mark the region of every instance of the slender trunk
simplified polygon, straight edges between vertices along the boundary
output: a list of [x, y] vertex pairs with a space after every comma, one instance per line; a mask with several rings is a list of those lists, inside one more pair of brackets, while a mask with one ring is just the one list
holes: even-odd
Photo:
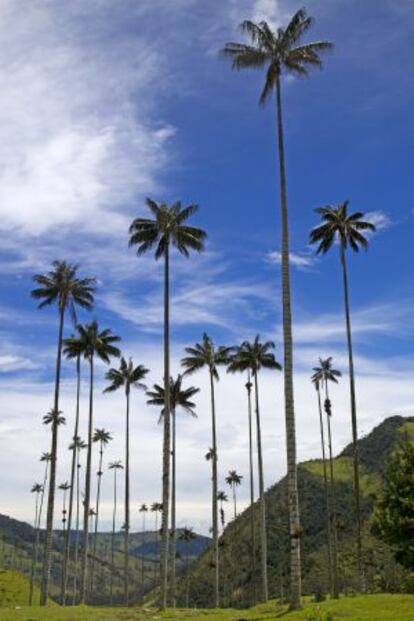
[[358, 433], [357, 426], [357, 419], [353, 352], [350, 315], [349, 292], [347, 269], [345, 250], [342, 243], [340, 249], [340, 258], [343, 274], [344, 299], [345, 309], [346, 326], [349, 366], [350, 394], [352, 431], [353, 451], [354, 483], [355, 505], [355, 509], [357, 521], [357, 556], [358, 570], [361, 590], [363, 590], [363, 574], [362, 551], [362, 530], [361, 521], [360, 498], [359, 465]]
[[36, 575], [36, 571], [38, 560], [40, 533], [41, 521], [44, 499], [45, 492], [47, 483], [48, 475], [49, 462], [46, 461], [44, 477], [43, 481], [42, 490], [40, 498], [40, 505], [38, 515], [35, 546], [34, 553], [34, 557], [32, 563], [30, 582], [29, 593], [29, 606], [32, 606], [33, 602], [33, 598], [34, 584]]
[[73, 591], [73, 595], [72, 604], [75, 605], [77, 596], [77, 585], [78, 565], [79, 545], [79, 541], [80, 503], [80, 465], [79, 461], [80, 457], [80, 450], [81, 449], [77, 448], [76, 459], [76, 529], [75, 542], [74, 565], [74, 574]]
[[33, 593], [34, 577], [35, 565], [37, 554], [38, 539], [39, 527], [39, 493], [41, 492], [36, 492], [35, 507], [35, 517], [34, 521], [35, 535], [35, 540], [33, 546], [32, 560], [31, 567], [30, 583], [29, 598], [29, 606], [32, 606]]
[[288, 501], [289, 515], [291, 587], [290, 592], [290, 608], [293, 610], [301, 608], [301, 563], [300, 544], [301, 532], [299, 509], [297, 478], [295, 419], [293, 385], [293, 350], [291, 304], [290, 278], [289, 239], [288, 210], [287, 201], [282, 108], [280, 78], [278, 75], [276, 92], [277, 100], [277, 114], [281, 209], [282, 235], [282, 297], [283, 319], [284, 357], [284, 385], [287, 462]]
[[328, 567], [329, 587], [329, 591], [332, 597], [334, 592], [333, 587], [332, 549], [332, 546], [330, 506], [329, 492], [326, 461], [325, 444], [323, 418], [320, 391], [319, 385], [317, 387], [318, 407], [319, 415], [320, 429], [321, 443], [323, 467], [323, 473], [326, 503], [327, 517], [327, 547]]
[[58, 346], [57, 350], [54, 401], [53, 409], [56, 417], [52, 423], [52, 436], [51, 459], [48, 498], [46, 530], [44, 549], [44, 558], [42, 574], [42, 578], [40, 602], [41, 606], [46, 605], [48, 597], [50, 573], [52, 556], [53, 528], [54, 509], [56, 482], [56, 470], [58, 439], [58, 428], [57, 419], [59, 408], [60, 385], [61, 365], [63, 336], [64, 322], [64, 314], [65, 310], [63, 306], [60, 310], [59, 322]]
[[117, 498], [117, 470], [118, 469], [114, 468], [114, 486], [113, 509], [112, 531], [111, 544], [111, 565], [110, 588], [110, 602], [112, 607], [113, 601], [113, 589], [114, 567], [114, 554], [115, 538], [116, 520]]
[[248, 399], [248, 419], [249, 441], [249, 458], [250, 480], [250, 525], [251, 547], [252, 574], [253, 596], [252, 605], [256, 604], [256, 556], [255, 533], [255, 528], [254, 493], [254, 481], [253, 458], [253, 447], [252, 424], [252, 406], [251, 393], [252, 385], [250, 376], [250, 372], [248, 369], [248, 380], [246, 384]]
[[[328, 446], [329, 454], [330, 476], [330, 484], [331, 508], [330, 515], [332, 527], [333, 539], [332, 537], [333, 567], [333, 598], [337, 599], [339, 596], [338, 582], [337, 567], [338, 563], [337, 558], [337, 529], [336, 506], [333, 463], [332, 445], [330, 417], [327, 411]], [[325, 380], [325, 396], [327, 401], [329, 399], [328, 394], [327, 382]]]
[[237, 512], [236, 495], [236, 489], [235, 484], [232, 485], [233, 491], [233, 495], [234, 513], [234, 520], [235, 520], [237, 516]]
[[261, 559], [262, 579], [263, 599], [264, 603], [268, 601], [268, 588], [267, 565], [267, 544], [266, 521], [266, 511], [264, 489], [263, 461], [262, 454], [261, 429], [259, 402], [258, 379], [256, 370], [253, 374], [255, 389], [255, 409], [256, 415], [257, 437], [258, 468], [259, 478], [259, 492], [260, 514], [260, 526], [261, 548]]
[[130, 517], [130, 483], [129, 460], [130, 462], [129, 453], [129, 427], [130, 407], [129, 388], [127, 388], [126, 393], [126, 434], [125, 475], [125, 520], [124, 543], [124, 600], [125, 606], [128, 606], [129, 600], [129, 539]]
[[93, 353], [90, 359], [90, 380], [89, 403], [88, 441], [87, 444], [87, 455], [85, 479], [84, 517], [83, 522], [83, 538], [82, 561], [81, 588], [81, 603], [86, 604], [87, 588], [87, 570], [88, 548], [89, 524], [90, 494], [91, 474], [92, 452], [92, 440], [93, 418], [93, 401], [94, 379], [94, 366]]
[[214, 380], [212, 371], [210, 370], [211, 405], [212, 419], [212, 446], [213, 450], [212, 461], [212, 517], [213, 539], [214, 561], [214, 604], [217, 609], [219, 606], [219, 558], [218, 525], [218, 511], [217, 513], [218, 503], [217, 497], [218, 491], [217, 456], [216, 421], [214, 385]]
[[168, 579], [168, 575], [169, 523], [169, 512], [170, 458], [170, 363], [169, 340], [169, 246], [167, 241], [165, 252], [164, 273], [164, 400], [164, 413], [163, 418], [164, 426], [162, 480], [162, 521], [161, 556], [160, 560], [161, 570], [161, 608], [165, 609], [167, 605]]
[[171, 594], [172, 606], [176, 608], [176, 530], [176, 417], [175, 408], [173, 408], [171, 412], [172, 420], [172, 475], [171, 498]]
[[98, 531], [99, 515], [100, 497], [102, 476], [103, 456], [103, 444], [100, 440], [100, 448], [99, 463], [97, 477], [97, 490], [95, 508], [96, 515], [95, 516], [95, 520], [93, 540], [93, 544], [92, 563], [91, 567], [90, 588], [90, 592], [93, 593], [94, 589], [94, 583], [95, 571], [96, 559], [97, 539]]
[[64, 551], [62, 577], [61, 588], [61, 602], [64, 607], [66, 601], [67, 579], [67, 574], [69, 558], [72, 521], [74, 490], [74, 485], [76, 461], [76, 441], [78, 436], [79, 424], [80, 400], [80, 357], [79, 354], [76, 361], [77, 383], [76, 406], [75, 424], [74, 427], [73, 442], [70, 485], [68, 516], [67, 528], [64, 543]]
[[[141, 587], [142, 595], [144, 591], [144, 587], [145, 569], [144, 558], [142, 558], [141, 565]], [[143, 545], [145, 548], [146, 536], [146, 527], [145, 512], [143, 512], [143, 522], [142, 526], [143, 534]]]

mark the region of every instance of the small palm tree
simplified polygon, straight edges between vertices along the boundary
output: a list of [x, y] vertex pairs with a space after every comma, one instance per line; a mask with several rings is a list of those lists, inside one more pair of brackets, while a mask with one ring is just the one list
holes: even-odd
[[286, 28], [279, 27], [275, 33], [265, 20], [257, 24], [247, 19], [240, 25], [241, 29], [249, 38], [249, 44], [228, 43], [222, 51], [223, 55], [232, 59], [234, 70], [253, 69], [265, 69], [266, 73], [265, 83], [260, 98], [260, 104], [264, 105], [275, 91], [276, 97], [276, 105], [278, 136], [281, 218], [282, 242], [282, 297], [284, 348], [285, 399], [285, 411], [287, 444], [290, 530], [291, 542], [291, 609], [301, 608], [301, 587], [300, 530], [299, 508], [297, 486], [296, 443], [293, 389], [293, 354], [290, 279], [289, 232], [282, 109], [281, 78], [283, 73], [307, 78], [309, 67], [322, 67], [319, 53], [332, 48], [332, 43], [322, 41], [302, 44], [301, 40], [313, 23], [313, 19], [307, 16], [305, 9], [301, 9], [295, 13]]
[[63, 491], [63, 498], [62, 519], [62, 525], [63, 537], [64, 537], [66, 529], [67, 518], [66, 517], [67, 513], [66, 504], [67, 491], [70, 489], [70, 485], [68, 481], [65, 481], [65, 482], [59, 485], [58, 488], [61, 491]]
[[137, 218], [131, 223], [129, 245], [137, 247], [137, 255], [144, 254], [155, 247], [155, 259], [164, 258], [164, 388], [165, 392], [164, 417], [163, 466], [163, 498], [161, 561], [161, 604], [164, 609], [167, 604], [168, 570], [169, 512], [170, 428], [170, 392], [168, 388], [170, 377], [169, 294], [169, 274], [170, 246], [174, 247], [183, 255], [188, 257], [191, 250], [198, 252], [203, 251], [206, 232], [200, 229], [184, 223], [199, 210], [197, 205], [190, 205], [183, 209], [179, 201], [170, 206], [164, 203], [160, 205], [148, 197], [146, 204], [154, 219]]
[[196, 537], [195, 533], [194, 533], [192, 528], [185, 527], [180, 533], [179, 538], [181, 541], [185, 542], [186, 552], [185, 557], [186, 579], [186, 608], [190, 607], [189, 606], [189, 550], [190, 544]]
[[339, 595], [338, 574], [338, 567], [337, 522], [336, 511], [335, 488], [333, 462], [331, 427], [330, 419], [332, 414], [329, 396], [328, 382], [331, 381], [337, 384], [339, 376], [340, 378], [342, 373], [332, 367], [332, 356], [324, 360], [319, 357], [319, 366], [314, 368], [314, 380], [319, 382], [324, 388], [325, 392], [325, 398], [324, 407], [327, 419], [329, 460], [330, 472], [331, 510], [331, 521], [333, 536], [333, 544], [332, 548], [333, 554], [333, 597], [338, 599]]
[[39, 506], [38, 519], [38, 526], [36, 534], [35, 550], [35, 554], [30, 577], [29, 598], [29, 606], [32, 606], [33, 602], [33, 595], [38, 559], [40, 535], [40, 531], [43, 509], [45, 492], [47, 485], [49, 469], [49, 465], [51, 461], [51, 453], [47, 452], [43, 452], [40, 458], [41, 463], [45, 463], [45, 467]]
[[112, 470], [114, 474], [113, 487], [113, 514], [112, 525], [111, 548], [111, 566], [110, 589], [110, 602], [112, 607], [113, 601], [113, 590], [114, 570], [115, 566], [114, 562], [115, 542], [116, 523], [117, 503], [117, 471], [123, 469], [122, 461], [117, 460], [109, 464], [109, 470]]
[[124, 388], [126, 399], [126, 442], [125, 465], [125, 519], [124, 542], [124, 593], [125, 605], [128, 605], [129, 591], [129, 541], [130, 519], [130, 472], [129, 463], [130, 441], [129, 437], [130, 433], [130, 391], [131, 387], [143, 390], [146, 390], [146, 386], [142, 381], [149, 371], [146, 367], [138, 364], [135, 368], [131, 358], [128, 362], [122, 357], [120, 361], [119, 369], [112, 368], [107, 372], [106, 378], [111, 384], [103, 391], [106, 393], [115, 391], [122, 387]]
[[[144, 503], [140, 505], [139, 511], [142, 515], [142, 525], [143, 541], [143, 545], [145, 545], [146, 535], [146, 515], [149, 511], [148, 506]], [[141, 565], [141, 583], [142, 593], [144, 590], [145, 567], [144, 558], [142, 558]]]
[[40, 507], [41, 497], [43, 493], [44, 489], [43, 484], [35, 483], [31, 489], [31, 493], [36, 493], [35, 500], [35, 516], [34, 523], [35, 535], [35, 539], [33, 549], [32, 559], [31, 566], [30, 585], [29, 598], [29, 606], [33, 605], [32, 604], [33, 594], [33, 590], [35, 571], [35, 565], [37, 561], [38, 551], [39, 538], [38, 536], [40, 524]]
[[[76, 315], [76, 307], [79, 306], [88, 310], [92, 308], [93, 302], [95, 279], [90, 278], [78, 279], [77, 274], [78, 266], [55, 260], [52, 265], [52, 270], [45, 274], [34, 275], [33, 281], [39, 286], [31, 291], [31, 295], [35, 300], [40, 300], [39, 309], [56, 303], [58, 308], [59, 318], [59, 323], [54, 396], [53, 411], [58, 412], [59, 408], [61, 364], [65, 313], [69, 310], [74, 319]], [[40, 601], [40, 605], [46, 605], [48, 596], [52, 547], [54, 508], [56, 481], [56, 465], [58, 446], [58, 430], [57, 425], [52, 424], [51, 464], [50, 469], [46, 531]]]
[[[181, 408], [185, 412], [196, 419], [195, 404], [191, 399], [200, 391], [196, 387], [182, 388], [182, 376], [178, 375], [176, 379], [170, 378], [170, 403], [172, 422], [172, 473], [171, 496], [171, 586], [170, 590], [173, 608], [175, 605], [176, 577], [176, 414], [177, 408]], [[154, 384], [153, 391], [148, 391], [147, 394], [150, 398], [147, 403], [152, 405], [156, 405], [163, 408], [165, 401], [164, 388], [158, 384]], [[163, 409], [160, 419], [161, 420], [163, 416]]]
[[182, 359], [181, 363], [185, 370], [184, 374], [192, 374], [204, 368], [208, 368], [210, 383], [212, 427], [212, 453], [211, 457], [212, 467], [212, 517], [214, 560], [214, 568], [215, 572], [214, 581], [214, 603], [215, 607], [219, 607], [219, 560], [218, 527], [217, 497], [218, 491], [217, 454], [216, 425], [216, 416], [214, 386], [214, 382], [219, 380], [218, 367], [221, 364], [225, 365], [231, 352], [230, 348], [221, 346], [216, 348], [211, 338], [204, 332], [202, 343], [197, 343], [192, 347], [184, 348], [187, 356]]
[[151, 510], [155, 515], [155, 527], [156, 539], [157, 547], [158, 563], [156, 566], [156, 571], [155, 573], [159, 575], [160, 565], [159, 537], [160, 533], [158, 527], [158, 517], [159, 513], [162, 513], [162, 504], [163, 503], [155, 502], [151, 505]]
[[236, 490], [237, 486], [241, 485], [243, 477], [236, 472], [236, 470], [230, 470], [225, 480], [232, 490], [233, 494], [234, 514], [234, 520], [237, 516], [237, 505]]
[[357, 522], [357, 541], [359, 574], [362, 587], [362, 532], [360, 502], [359, 466], [357, 417], [352, 337], [350, 313], [348, 275], [346, 256], [346, 251], [350, 248], [355, 252], [368, 248], [368, 241], [363, 233], [367, 231], [371, 232], [375, 231], [375, 227], [372, 223], [365, 220], [363, 212], [348, 213], [349, 200], [338, 205], [319, 208], [314, 211], [321, 216], [322, 224], [310, 232], [310, 244], [317, 244], [317, 254], [326, 254], [332, 247], [337, 240], [343, 280], [345, 315], [349, 365], [350, 396], [353, 450], [355, 503]]
[[219, 508], [222, 530], [224, 533], [225, 521], [225, 514], [224, 510], [223, 503], [228, 501], [228, 499], [227, 494], [223, 491], [218, 491], [217, 498], [217, 499], [220, 504]]
[[227, 371], [231, 373], [239, 372], [243, 373], [250, 369], [254, 382], [255, 392], [255, 406], [256, 418], [259, 485], [260, 515], [261, 553], [262, 585], [264, 602], [268, 600], [267, 556], [266, 513], [264, 489], [264, 476], [262, 451], [261, 428], [259, 401], [259, 394], [258, 373], [262, 368], [280, 370], [281, 366], [276, 360], [272, 350], [276, 347], [272, 341], [261, 342], [258, 334], [253, 342], [246, 341], [240, 346], [235, 349], [233, 354], [229, 360]]
[[83, 358], [87, 360], [89, 364], [89, 403], [87, 449], [85, 476], [85, 488], [83, 530], [82, 565], [81, 588], [81, 603], [85, 603], [87, 592], [87, 565], [90, 515], [89, 517], [91, 486], [92, 449], [93, 414], [94, 394], [94, 365], [96, 357], [108, 365], [112, 357], [120, 357], [120, 350], [113, 344], [120, 340], [120, 337], [112, 334], [110, 329], [101, 330], [97, 322], [94, 321], [89, 324], [77, 326], [78, 336], [74, 339], [67, 339], [66, 344], [68, 348], [78, 348]]
[[104, 449], [112, 439], [111, 433], [102, 428], [96, 428], [92, 439], [94, 443], [99, 443], [99, 463], [97, 475], [97, 489], [95, 511], [96, 518], [95, 519], [93, 542], [93, 553], [91, 571], [90, 586], [91, 592], [93, 592], [94, 586], [94, 578], [96, 555], [97, 539], [99, 515], [100, 498], [101, 488], [101, 482], [103, 474], [103, 459]]
[[[72, 601], [72, 605], [75, 605], [77, 601], [77, 588], [78, 566], [80, 531], [80, 471], [81, 467], [80, 460], [80, 454], [81, 450], [86, 449], [88, 445], [77, 435], [69, 447], [72, 452], [75, 448], [76, 454], [76, 513], [75, 536], [74, 565], [73, 594]], [[65, 562], [68, 563], [68, 557]]]

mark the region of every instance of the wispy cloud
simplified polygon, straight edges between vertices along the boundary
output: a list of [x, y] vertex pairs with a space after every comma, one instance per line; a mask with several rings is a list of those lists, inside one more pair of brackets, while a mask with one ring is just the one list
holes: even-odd
[[[290, 264], [299, 269], [308, 269], [314, 266], [316, 261], [316, 257], [312, 254], [308, 252], [299, 252], [301, 253], [290, 252]], [[266, 261], [277, 264], [281, 264], [282, 260], [282, 255], [280, 251], [271, 251], [266, 256]]]

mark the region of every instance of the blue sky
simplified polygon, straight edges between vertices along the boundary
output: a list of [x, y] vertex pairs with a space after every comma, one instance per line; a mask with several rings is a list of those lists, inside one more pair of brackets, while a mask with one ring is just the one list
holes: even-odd
[[[83, 274], [99, 277], [96, 306], [91, 316], [121, 335], [124, 352], [151, 369], [150, 383], [160, 380], [162, 369], [162, 271], [151, 257], [137, 258], [127, 247], [127, 227], [133, 216], [144, 213], [144, 197], [201, 205], [194, 222], [208, 230], [207, 252], [189, 260], [173, 256], [172, 309], [173, 369], [177, 372], [184, 345], [197, 341], [205, 329], [220, 343], [232, 344], [257, 333], [274, 340], [281, 358], [279, 246], [280, 234], [274, 103], [260, 109], [257, 104], [262, 82], [261, 73], [234, 73], [216, 53], [227, 41], [241, 39], [236, 27], [243, 18], [267, 19], [277, 27], [300, 6], [289, 0], [211, 0], [167, 0], [71, 2], [64, 6], [56, 1], [14, 2], [1, 2], [0, 185], [0, 415], [1, 511], [29, 520], [32, 509], [28, 489], [41, 472], [38, 456], [48, 448], [48, 434], [40, 420], [51, 404], [56, 328], [55, 311], [38, 311], [29, 297], [32, 273], [46, 270], [54, 258], [80, 263]], [[313, 72], [309, 80], [283, 81], [292, 257], [298, 449], [300, 459], [318, 456], [318, 430], [309, 373], [318, 355], [332, 355], [346, 376], [335, 392], [335, 444], [338, 450], [350, 440], [342, 295], [337, 253], [317, 260], [307, 244], [309, 229], [317, 223], [314, 207], [349, 199], [352, 208], [364, 211], [379, 225], [368, 253], [350, 259], [351, 295], [355, 341], [360, 429], [366, 433], [386, 415], [414, 412], [412, 233], [414, 217], [412, 162], [414, 90], [407, 60], [413, 52], [414, 10], [410, 0], [369, 2], [315, 0], [307, 3], [308, 12], [317, 18], [310, 38], [332, 40], [336, 49], [325, 58], [325, 70]], [[199, 421], [180, 420], [178, 521], [209, 530], [209, 471], [203, 457], [210, 444], [207, 378], [203, 374], [190, 380], [202, 388], [198, 402]], [[144, 396], [137, 393], [133, 426], [134, 503], [151, 502], [159, 498], [161, 437], [156, 413], [146, 407]], [[235, 467], [247, 478], [245, 407], [242, 379], [223, 377], [218, 387], [220, 475]], [[267, 485], [283, 475], [285, 469], [282, 379], [266, 372], [262, 378], [263, 420]], [[102, 396], [104, 368], [98, 370], [96, 424], [114, 431], [107, 459], [122, 458], [123, 403], [120, 395]], [[62, 448], [68, 444], [73, 416], [73, 368], [65, 364], [62, 407], [69, 422], [61, 437]], [[104, 495], [104, 525], [110, 514], [109, 480]], [[66, 453], [59, 462], [59, 481], [68, 477]], [[242, 502], [247, 500], [247, 486], [240, 491]]]

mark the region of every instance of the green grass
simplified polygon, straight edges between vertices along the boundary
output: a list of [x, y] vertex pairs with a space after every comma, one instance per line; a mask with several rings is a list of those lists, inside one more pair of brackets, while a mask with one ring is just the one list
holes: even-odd
[[148, 621], [152, 619], [176, 621], [186, 620], [199, 621], [269, 621], [279, 619], [286, 621], [328, 621], [327, 613], [331, 614], [330, 619], [342, 621], [414, 621], [414, 595], [398, 595], [380, 594], [340, 599], [336, 601], [328, 601], [320, 604], [308, 603], [302, 611], [288, 613], [286, 609], [273, 602], [247, 610], [168, 610], [162, 613], [154, 609], [114, 608], [93, 608], [87, 607], [65, 608], [51, 607], [41, 608], [37, 607], [5, 608], [1, 610], [0, 617], [2, 621]]
[[[352, 483], [353, 479], [353, 461], [351, 457], [336, 457], [333, 461], [334, 478], [337, 483], [343, 482], [348, 483]], [[379, 478], [374, 474], [368, 473], [362, 468], [360, 468], [360, 484], [362, 493], [366, 495], [377, 492], [380, 484]], [[319, 460], [313, 460], [300, 465], [312, 474], [318, 476], [323, 477], [323, 463]], [[328, 465], [327, 463], [329, 477], [329, 462]]]

